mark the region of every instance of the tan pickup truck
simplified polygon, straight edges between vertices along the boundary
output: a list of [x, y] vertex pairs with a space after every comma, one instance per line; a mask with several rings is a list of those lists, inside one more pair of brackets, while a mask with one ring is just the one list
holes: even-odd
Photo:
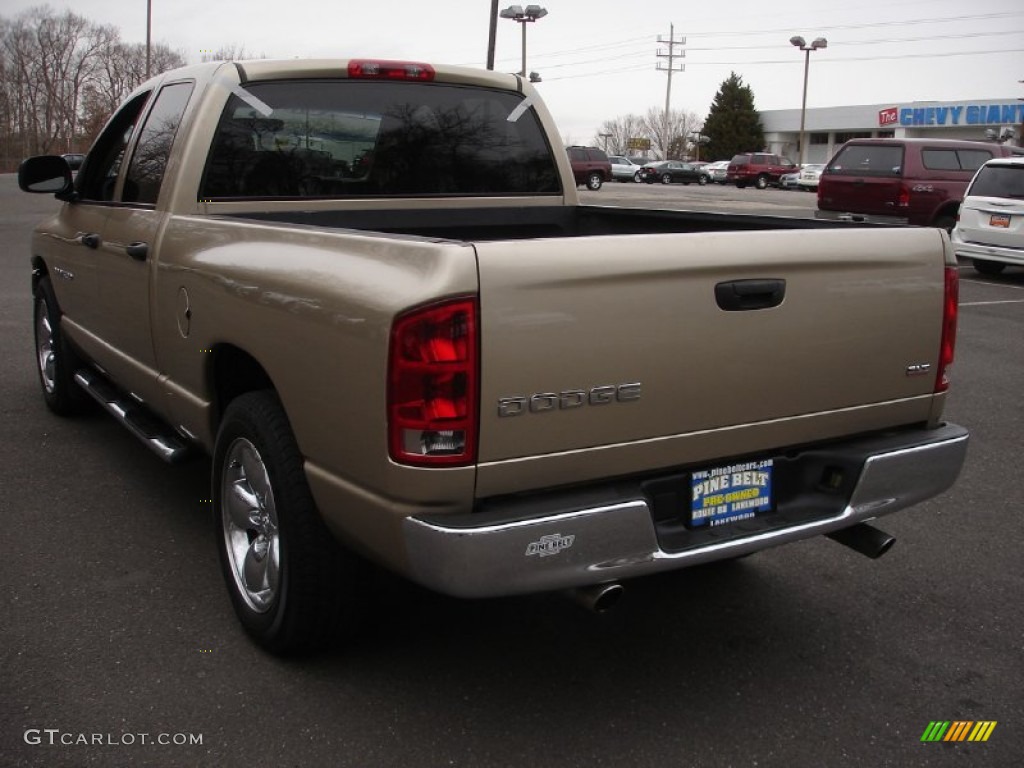
[[967, 431], [942, 420], [956, 330], [958, 273], [948, 237], [938, 229], [885, 228], [806, 220], [581, 205], [558, 130], [531, 84], [514, 75], [405, 62], [300, 60], [209, 64], [166, 73], [137, 89], [104, 128], [75, 179], [61, 157], [30, 157], [18, 172], [23, 190], [55, 193], [64, 204], [34, 232], [31, 257], [37, 363], [45, 401], [60, 415], [97, 400], [168, 462], [196, 452], [210, 453], [217, 546], [234, 608], [251, 636], [274, 653], [301, 652], [357, 627], [366, 562], [373, 561], [443, 593], [471, 598], [566, 589], [603, 608], [621, 591], [620, 581], [825, 534], [876, 557], [892, 540], [863, 522], [940, 494], [954, 482], [966, 454]]

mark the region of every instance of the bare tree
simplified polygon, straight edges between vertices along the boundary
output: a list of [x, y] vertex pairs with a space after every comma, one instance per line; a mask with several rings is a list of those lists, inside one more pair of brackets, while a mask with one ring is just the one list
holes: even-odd
[[200, 62], [223, 61], [239, 61], [247, 59], [263, 59], [268, 57], [265, 53], [255, 54], [247, 52], [243, 44], [233, 43], [223, 45], [216, 50], [201, 51]]
[[[146, 61], [146, 49], [144, 43], [128, 44], [115, 40], [109, 46], [98, 66], [96, 76], [85, 92], [83, 102], [83, 135], [90, 139], [96, 135], [109, 117], [134, 89], [145, 81]], [[155, 74], [186, 65], [186, 61], [181, 53], [172, 50], [164, 44], [151, 45], [151, 72]]]
[[[608, 137], [607, 144], [609, 154], [621, 155], [632, 154], [628, 145], [630, 139], [647, 138], [647, 133], [642, 116], [634, 115], [633, 113], [603, 122], [598, 132], [598, 137]], [[595, 138], [595, 143], [601, 144], [603, 143]]]
[[665, 110], [653, 107], [648, 110], [643, 119], [645, 130], [652, 142], [655, 153], [663, 159], [683, 159], [686, 153], [689, 134], [698, 130], [702, 123], [700, 119], [695, 113], [678, 110], [671, 110], [666, 114]]
[[[79, 150], [87, 146], [102, 124], [128, 93], [144, 81], [145, 49], [142, 45], [127, 45], [121, 42], [118, 30], [111, 26], [97, 25], [71, 12], [56, 13], [48, 7], [36, 7], [11, 20], [0, 17], [0, 168], [10, 170], [26, 155]], [[185, 65], [184, 57], [161, 44], [154, 48], [154, 71]]]

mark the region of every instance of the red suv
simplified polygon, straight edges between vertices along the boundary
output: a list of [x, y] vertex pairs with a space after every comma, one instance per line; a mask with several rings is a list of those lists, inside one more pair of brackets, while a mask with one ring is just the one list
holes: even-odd
[[789, 160], [778, 155], [767, 153], [744, 153], [735, 155], [730, 161], [726, 173], [725, 184], [735, 184], [737, 188], [745, 188], [748, 184], [752, 184], [759, 189], [764, 189], [770, 185], [778, 185], [781, 176], [798, 170], [796, 165]]
[[605, 152], [598, 148], [578, 146], [568, 146], [567, 150], [575, 181], [577, 185], [585, 184], [589, 190], [599, 190], [605, 181], [611, 180], [611, 164]]
[[919, 139], [857, 139], [846, 142], [825, 167], [819, 180], [816, 218], [934, 226], [951, 230], [967, 187], [977, 169], [990, 159], [1020, 153], [1021, 149], [988, 142]]

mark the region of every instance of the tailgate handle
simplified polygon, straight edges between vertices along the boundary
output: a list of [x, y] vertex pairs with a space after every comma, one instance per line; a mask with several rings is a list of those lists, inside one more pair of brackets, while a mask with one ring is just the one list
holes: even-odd
[[715, 296], [718, 307], [726, 311], [743, 311], [765, 309], [775, 307], [781, 304], [785, 295], [786, 280], [782, 279], [744, 279], [719, 283], [715, 287]]

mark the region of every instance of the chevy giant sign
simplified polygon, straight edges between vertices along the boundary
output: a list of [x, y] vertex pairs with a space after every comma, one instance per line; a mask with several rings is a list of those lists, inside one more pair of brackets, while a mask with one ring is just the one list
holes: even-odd
[[929, 107], [890, 107], [879, 112], [879, 126], [886, 127], [897, 125], [906, 126], [948, 126], [971, 125], [995, 125], [1016, 124], [1024, 121], [1024, 102], [1005, 104], [958, 104]]

